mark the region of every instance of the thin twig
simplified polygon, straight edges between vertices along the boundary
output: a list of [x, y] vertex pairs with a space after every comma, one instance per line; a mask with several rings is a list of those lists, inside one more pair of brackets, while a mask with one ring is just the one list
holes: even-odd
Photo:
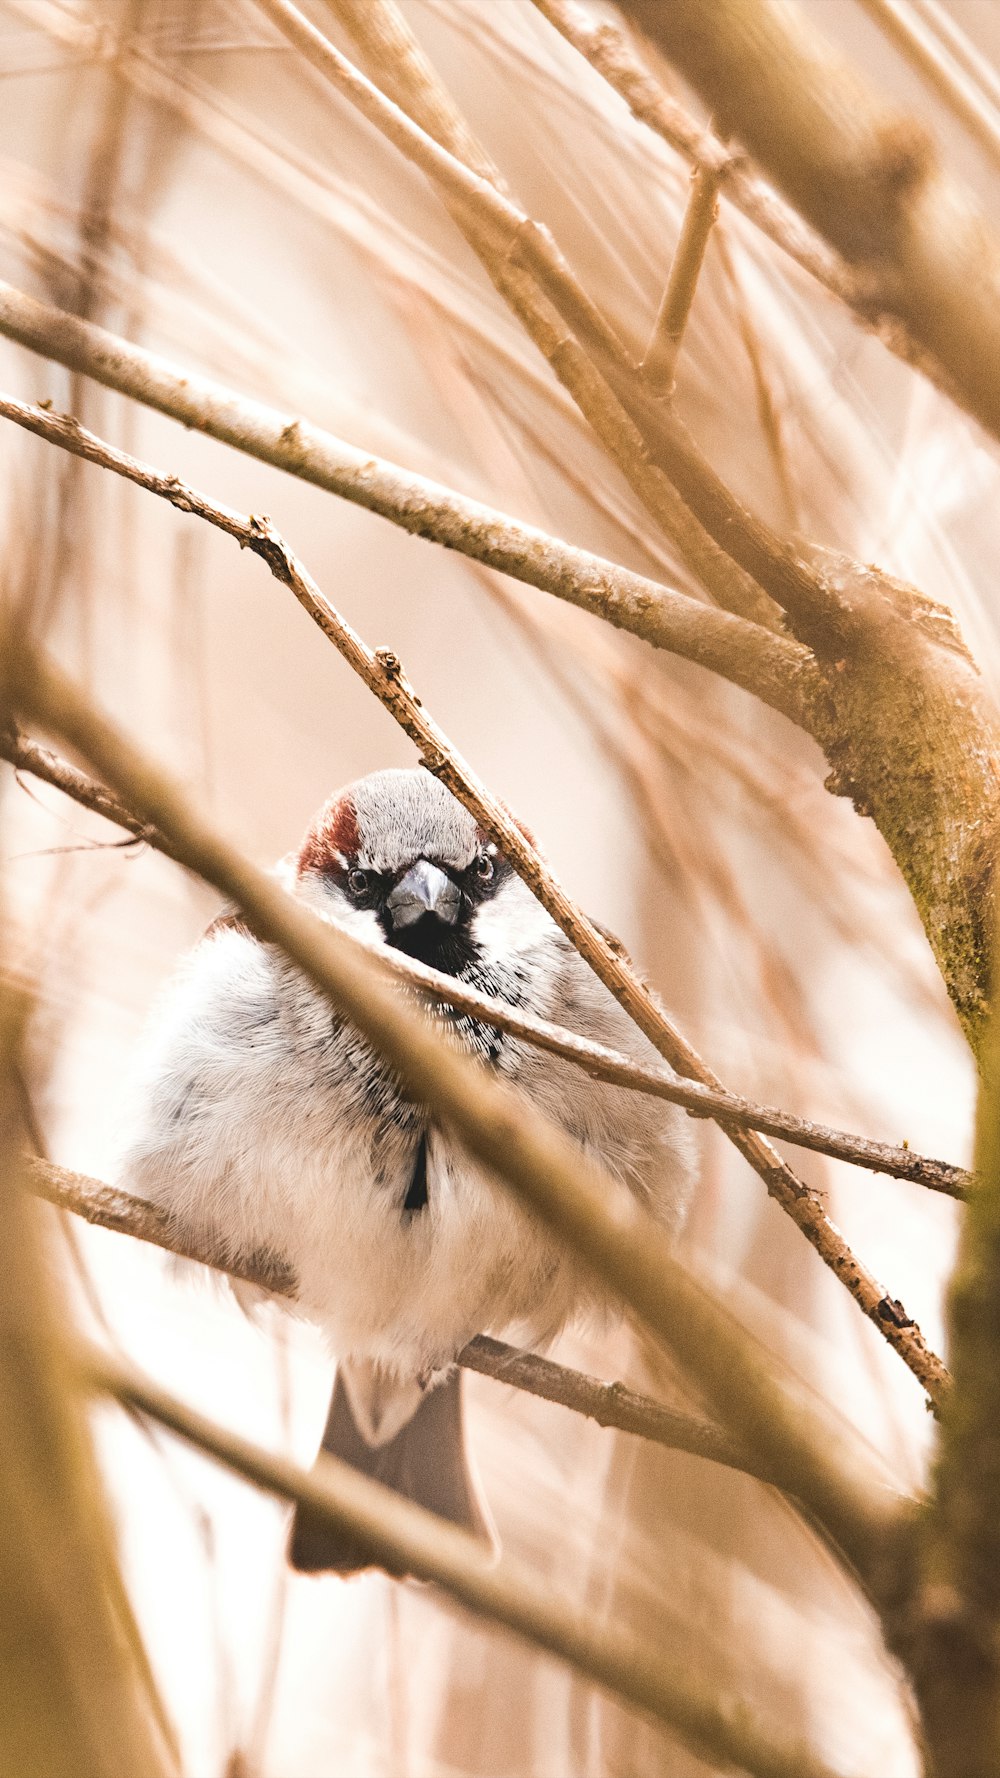
[[459, 206], [473, 210], [480, 224], [489, 228], [495, 253], [502, 259], [518, 262], [531, 272], [569, 325], [593, 340], [614, 363], [629, 364], [625, 346], [574, 277], [548, 229], [533, 220], [493, 184], [442, 145], [373, 84], [288, 0], [256, 0], [257, 5], [289, 40], [404, 156], [417, 166]]
[[24, 638], [3, 638], [12, 698], [19, 712], [68, 742], [144, 819], [166, 832], [180, 861], [236, 904], [259, 939], [277, 944], [398, 1074], [405, 1095], [429, 1108], [473, 1156], [532, 1210], [606, 1290], [611, 1291], [689, 1371], [723, 1424], [773, 1467], [782, 1484], [821, 1522], [851, 1565], [877, 1590], [888, 1583], [909, 1535], [907, 1515], [868, 1452], [841, 1432], [834, 1439], [828, 1414], [785, 1368], [760, 1350], [706, 1289], [693, 1281], [673, 1255], [667, 1237], [631, 1194], [517, 1092], [476, 1064], [399, 995], [346, 940], [346, 936], [238, 852], [200, 815], [177, 783], [149, 759]]
[[995, 110], [1000, 112], [1000, 75], [987, 57], [937, 0], [912, 0], [915, 12], [923, 19], [931, 33], [945, 44], [950, 54], [978, 91], [991, 102]]
[[19, 771], [25, 771], [56, 788], [79, 804], [129, 832], [137, 842], [146, 842], [170, 856], [168, 845], [163, 836], [146, 826], [103, 786], [72, 764], [21, 731], [14, 724], [0, 731], [0, 755]]
[[673, 390], [676, 361], [695, 295], [709, 240], [717, 216], [718, 172], [704, 166], [696, 166], [692, 172], [690, 192], [666, 286], [648, 347], [639, 370], [650, 392], [658, 396], [668, 396]]
[[734, 204], [774, 245], [848, 308], [863, 328], [876, 333], [886, 348], [955, 398], [953, 379], [898, 317], [885, 312], [870, 277], [847, 262], [748, 164], [744, 152], [732, 151], [667, 93], [638, 56], [627, 33], [604, 17], [598, 22], [574, 0], [533, 0], [534, 5], [573, 48], [584, 57], [626, 104], [634, 116], [695, 166], [703, 166], [718, 175], [721, 195]]
[[830, 1768], [806, 1748], [763, 1726], [742, 1701], [720, 1701], [691, 1674], [670, 1663], [661, 1649], [616, 1626], [598, 1625], [573, 1602], [505, 1556], [498, 1563], [480, 1541], [324, 1453], [311, 1473], [215, 1424], [124, 1363], [94, 1348], [78, 1349], [78, 1368], [86, 1385], [155, 1420], [261, 1489], [302, 1505], [312, 1515], [346, 1533], [391, 1570], [436, 1583], [473, 1613], [507, 1628], [565, 1661], [616, 1696], [671, 1727], [691, 1747], [709, 1759], [761, 1778], [834, 1778]]
[[[268, 519], [240, 514], [214, 503], [173, 476], [165, 476], [85, 432], [74, 419], [0, 398], [0, 412], [54, 443], [110, 469], [220, 529], [260, 556], [277, 579], [287, 586], [330, 641], [419, 749], [422, 763], [467, 807], [590, 966], [672, 1068], [716, 1090], [723, 1084], [670, 1019], [624, 957], [574, 903], [508, 809], [492, 795], [452, 745], [408, 683], [398, 657], [389, 649], [370, 650], [317, 586]], [[763, 1136], [722, 1121], [720, 1127], [763, 1180], [770, 1195], [780, 1204], [929, 1394], [932, 1404], [939, 1404], [948, 1381], [945, 1365], [928, 1347], [917, 1324], [859, 1260], [827, 1214], [819, 1194], [802, 1181]]]
[[[417, 986], [434, 1001], [571, 1062], [596, 1079], [680, 1105], [694, 1115], [757, 1130], [830, 1157], [964, 1200], [975, 1180], [963, 1167], [920, 1155], [911, 1149], [843, 1132], [637, 1062], [626, 1055], [587, 1040], [554, 1023], [534, 1017], [394, 949], [358, 941], [385, 971]], [[0, 754], [20, 769], [28, 771], [170, 856], [164, 837], [142, 823], [92, 778], [17, 730], [0, 735]]]

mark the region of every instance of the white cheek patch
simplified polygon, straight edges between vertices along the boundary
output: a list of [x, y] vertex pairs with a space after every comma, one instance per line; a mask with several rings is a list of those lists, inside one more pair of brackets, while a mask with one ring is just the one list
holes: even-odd
[[516, 878], [503, 884], [494, 897], [479, 905], [472, 923], [472, 935], [484, 958], [491, 961], [500, 961], [524, 951], [553, 934], [554, 928], [551, 918], [525, 885]]
[[324, 918], [341, 926], [354, 936], [371, 943], [385, 943], [385, 935], [375, 910], [355, 907], [337, 887], [313, 873], [306, 872], [293, 884], [296, 896]]

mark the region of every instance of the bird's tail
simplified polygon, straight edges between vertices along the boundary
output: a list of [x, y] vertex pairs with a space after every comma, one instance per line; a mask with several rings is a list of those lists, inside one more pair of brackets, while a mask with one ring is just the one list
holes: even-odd
[[[466, 1450], [463, 1418], [462, 1373], [455, 1369], [434, 1387], [424, 1389], [415, 1381], [399, 1381], [365, 1362], [339, 1364], [321, 1449], [496, 1547], [496, 1535]], [[293, 1568], [305, 1572], [331, 1571], [347, 1575], [375, 1565], [372, 1558], [348, 1535], [298, 1507], [293, 1517], [288, 1556]]]

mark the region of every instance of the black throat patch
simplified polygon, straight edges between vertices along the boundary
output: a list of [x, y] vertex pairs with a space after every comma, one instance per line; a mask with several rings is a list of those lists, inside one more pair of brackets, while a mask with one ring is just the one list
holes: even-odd
[[420, 1137], [412, 1175], [402, 1206], [404, 1211], [418, 1212], [424, 1209], [428, 1202], [427, 1173], [427, 1135], [425, 1131]]

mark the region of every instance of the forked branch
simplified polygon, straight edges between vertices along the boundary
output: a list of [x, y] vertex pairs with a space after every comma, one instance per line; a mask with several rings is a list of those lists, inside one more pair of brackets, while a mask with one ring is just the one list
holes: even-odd
[[867, 274], [872, 307], [895, 315], [944, 368], [965, 408], [1000, 438], [1000, 240], [973, 196], [942, 170], [933, 140], [922, 122], [889, 108], [816, 27], [816, 14], [779, 0], [718, 0], [709, 8], [700, 0], [622, 0], [622, 10], [644, 29], [798, 209], [848, 261]]

